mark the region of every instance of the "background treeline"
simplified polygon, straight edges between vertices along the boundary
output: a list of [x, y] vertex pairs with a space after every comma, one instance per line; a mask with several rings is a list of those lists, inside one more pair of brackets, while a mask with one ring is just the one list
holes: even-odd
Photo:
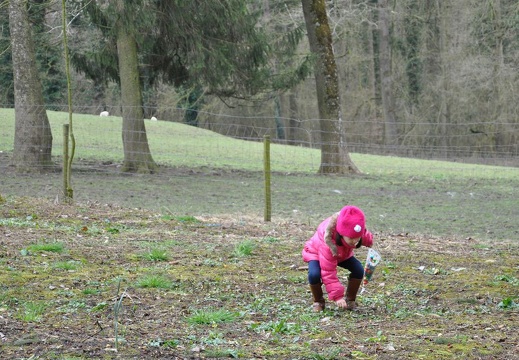
[[[519, 5], [514, 0], [417, 0], [386, 1], [331, 0], [326, 2], [333, 39], [340, 83], [342, 113], [349, 151], [437, 158], [486, 157], [509, 159], [519, 155], [519, 127], [517, 98], [519, 54]], [[261, 90], [249, 97], [208, 86], [206, 82], [180, 81], [182, 67], [165, 67], [172, 77], [158, 76], [152, 71], [156, 65], [141, 53], [139, 58], [144, 118], [156, 117], [160, 120], [184, 122], [232, 136], [257, 139], [268, 133], [277, 141], [313, 147], [320, 145], [319, 117], [315, 95], [315, 82], [305, 63], [311, 62], [300, 1], [256, 0], [249, 4], [265, 34], [258, 42], [291, 44], [293, 49], [269, 59], [269, 65], [280, 79], [280, 86], [261, 87], [270, 73], [263, 71], [250, 78], [250, 86]], [[72, 0], [69, 4], [69, 43], [73, 60], [73, 103], [75, 112], [96, 114], [106, 109], [112, 115], [122, 115], [120, 87], [110, 70], [109, 48], [116, 46], [104, 37], [102, 27], [93, 25], [84, 3]], [[63, 59], [60, 2], [45, 0], [30, 0], [29, 10], [39, 70], [47, 109], [66, 110], [66, 86]], [[7, 5], [0, 6], [0, 103], [2, 107], [13, 107], [14, 97]], [[184, 37], [189, 41], [189, 23], [204, 24], [203, 20], [184, 18]], [[299, 71], [301, 81], [282, 79], [283, 71]], [[94, 72], [85, 65], [97, 58], [100, 71]], [[155, 25], [151, 22], [144, 26], [153, 34]], [[203, 63], [183, 64], [188, 67], [202, 66]], [[395, 127], [388, 136], [388, 126]], [[165, 50], [155, 47], [151, 52]]]

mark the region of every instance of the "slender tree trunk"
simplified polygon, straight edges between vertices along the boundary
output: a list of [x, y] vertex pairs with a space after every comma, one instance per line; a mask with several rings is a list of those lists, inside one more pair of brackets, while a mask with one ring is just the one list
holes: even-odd
[[492, 151], [495, 151], [499, 144], [499, 139], [501, 134], [507, 132], [502, 119], [507, 117], [508, 113], [508, 102], [503, 99], [505, 99], [503, 90], [506, 82], [503, 78], [504, 62], [503, 38], [505, 30], [503, 28], [502, 9], [501, 0], [494, 0], [491, 5], [494, 11], [492, 18], [494, 22], [493, 26], [495, 37], [493, 79], [494, 103], [493, 110], [493, 129], [488, 129], [488, 133], [492, 134]]
[[366, 60], [369, 65], [366, 77], [368, 79], [369, 89], [371, 95], [370, 106], [368, 117], [370, 121], [369, 132], [369, 142], [377, 144], [383, 142], [384, 136], [384, 120], [381, 114], [383, 109], [380, 91], [381, 91], [380, 80], [380, 67], [379, 63], [380, 49], [380, 36], [377, 25], [378, 19], [378, 9], [374, 3], [375, 6], [370, 6], [368, 21], [363, 22], [362, 27], [362, 31], [366, 33], [364, 43]]
[[9, 23], [11, 38], [15, 107], [15, 133], [13, 159], [13, 163], [18, 172], [29, 172], [42, 171], [51, 166], [52, 136], [50, 125], [46, 112], [41, 84], [35, 58], [35, 49], [31, 31], [31, 27], [28, 17], [27, 0], [11, 0], [9, 6]]
[[276, 138], [279, 140], [286, 140], [285, 127], [284, 122], [282, 119], [281, 98], [281, 94], [279, 94], [275, 97], [274, 102], [275, 119], [276, 129]]
[[333, 49], [331, 31], [329, 26], [325, 0], [302, 0], [302, 5], [309, 41], [310, 49], [317, 57], [315, 68], [316, 89], [320, 119], [321, 139], [321, 162], [319, 172], [323, 174], [330, 173], [346, 174], [360, 172], [351, 159], [347, 149], [341, 111], [339, 87], [337, 69]]
[[[405, 68], [411, 111], [420, 105], [420, 96], [422, 88], [422, 62], [420, 54], [420, 50], [422, 47], [422, 32], [423, 22], [420, 10], [420, 6], [422, 2], [414, 0], [409, 0], [407, 3], [406, 12], [404, 15], [404, 21], [405, 41], [403, 49], [406, 62]], [[428, 4], [431, 2], [426, 2], [424, 3]]]
[[372, 70], [369, 75], [369, 82], [372, 87], [372, 92], [376, 111], [375, 116], [379, 117], [380, 113], [379, 109], [382, 103], [380, 79], [380, 38], [381, 34], [378, 27], [379, 17], [379, 11], [377, 7], [377, 3], [375, 2], [372, 7], [370, 13], [371, 16], [370, 21], [364, 23], [363, 25], [369, 33], [367, 46], [370, 57], [371, 68]]
[[[120, 18], [116, 24], [117, 35], [117, 49], [121, 90], [123, 122], [122, 135], [124, 154], [124, 162], [122, 167], [122, 171], [144, 173], [153, 173], [158, 168], [152, 157], [148, 143], [144, 120], [144, 116], [142, 106], [142, 96], [139, 77], [137, 45], [134, 37], [128, 29], [128, 24], [124, 24]], [[120, 12], [124, 13], [125, 9], [123, 0], [118, 0], [117, 5]]]
[[[451, 122], [450, 103], [449, 94], [451, 93], [450, 76], [450, 67], [448, 61], [444, 60], [448, 51], [448, 27], [445, 20], [441, 20], [442, 24], [439, 28], [440, 33], [439, 44], [439, 60], [441, 67], [441, 95], [440, 106], [438, 116], [439, 134], [441, 134], [441, 138], [440, 143], [441, 147], [440, 151], [444, 157], [447, 157], [450, 148], [449, 143], [450, 136], [448, 131], [448, 127]], [[448, 4], [444, 4], [440, 0], [436, 0], [439, 19], [445, 19], [445, 14], [449, 12]]]
[[381, 90], [385, 127], [385, 144], [391, 148], [398, 145], [398, 133], [395, 115], [395, 104], [392, 90], [393, 86], [391, 63], [391, 57], [390, 36], [389, 32], [390, 22], [388, 4], [388, 0], [379, 0], [379, 17], [378, 21], [380, 34], [379, 39], [379, 58], [381, 82]]
[[296, 89], [297, 88], [293, 87], [288, 95], [289, 120], [288, 129], [288, 136], [289, 144], [296, 144], [296, 140], [302, 140], [299, 130], [301, 126], [301, 121], [300, 123], [299, 116], [298, 105], [296, 97]]

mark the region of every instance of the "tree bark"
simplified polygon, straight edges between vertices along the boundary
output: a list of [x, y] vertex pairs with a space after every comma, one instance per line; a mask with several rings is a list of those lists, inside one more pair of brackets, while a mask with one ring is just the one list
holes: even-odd
[[494, 98], [495, 98], [492, 117], [493, 121], [492, 128], [488, 129], [488, 133], [492, 133], [492, 153], [499, 147], [500, 134], [510, 133], [511, 129], [507, 129], [506, 120], [508, 113], [508, 102], [505, 100], [504, 93], [505, 86], [502, 85], [508, 83], [503, 77], [505, 67], [504, 54], [504, 34], [506, 30], [503, 26], [502, 10], [501, 0], [494, 0], [492, 6], [494, 13], [492, 17], [494, 23], [493, 25], [495, 37], [494, 55], [493, 84]]
[[347, 148], [341, 110], [337, 68], [334, 55], [331, 32], [328, 21], [325, 0], [302, 0], [303, 11], [309, 40], [310, 50], [316, 55], [315, 74], [317, 99], [320, 119], [321, 141], [321, 161], [319, 172], [323, 174], [332, 173], [343, 174], [360, 172], [351, 159]]
[[38, 71], [35, 56], [35, 49], [31, 31], [31, 27], [28, 17], [27, 2], [23, 0], [11, 0], [9, 6], [9, 24], [11, 40], [14, 86], [15, 110], [15, 130], [13, 162], [17, 172], [32, 172], [48, 170], [52, 165], [51, 156], [53, 139], [50, 125], [45, 108], [41, 82]]
[[442, 23], [439, 27], [439, 56], [438, 54], [441, 72], [440, 82], [441, 80], [441, 94], [439, 111], [438, 116], [438, 123], [439, 129], [438, 133], [441, 135], [440, 142], [441, 147], [440, 151], [444, 158], [448, 156], [450, 136], [448, 129], [450, 123], [452, 123], [450, 107], [451, 109], [451, 100], [448, 95], [452, 93], [450, 77], [451, 76], [450, 65], [445, 59], [448, 54], [448, 27], [445, 18], [445, 14], [449, 13], [449, 4], [443, 4], [440, 0], [436, 0], [436, 8], [439, 14], [438, 18], [441, 19]]
[[381, 81], [381, 90], [383, 111], [384, 115], [385, 131], [385, 142], [390, 150], [398, 145], [398, 133], [395, 115], [395, 104], [392, 90], [393, 84], [391, 66], [391, 58], [390, 35], [389, 33], [390, 23], [388, 4], [388, 0], [379, 0], [379, 17], [378, 21], [380, 34], [379, 39], [379, 61]]
[[[126, 172], [151, 173], [156, 172], [157, 166], [153, 159], [149, 148], [144, 121], [144, 117], [142, 105], [142, 96], [139, 77], [137, 43], [134, 37], [129, 30], [130, 24], [124, 24], [121, 18], [116, 23], [117, 48], [121, 91], [122, 112], [123, 118], [122, 135], [124, 155], [124, 159], [122, 170]], [[125, 12], [124, 0], [118, 0], [117, 5], [121, 14]]]

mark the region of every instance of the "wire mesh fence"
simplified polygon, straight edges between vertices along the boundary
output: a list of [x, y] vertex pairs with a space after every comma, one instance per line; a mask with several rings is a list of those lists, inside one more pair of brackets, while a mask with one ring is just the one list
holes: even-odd
[[[170, 109], [170, 118], [142, 119], [151, 157], [159, 169], [151, 175], [121, 172], [127, 150], [122, 139], [123, 118], [109, 109], [109, 115], [73, 113], [73, 131], [76, 143], [72, 174], [75, 201], [84, 203], [93, 202], [154, 209], [166, 213], [183, 213], [197, 215], [226, 214], [259, 216], [263, 213], [264, 197], [263, 161], [264, 157], [263, 137], [268, 134], [271, 138], [270, 153], [270, 168], [272, 172], [272, 217], [292, 218], [314, 221], [335, 211], [346, 203], [357, 203], [373, 215], [371, 222], [375, 228], [397, 231], [421, 231], [438, 234], [447, 233], [461, 233], [472, 228], [478, 234], [494, 234], [493, 225], [486, 220], [474, 225], [480, 219], [482, 208], [497, 212], [500, 236], [511, 238], [517, 231], [516, 220], [519, 216], [517, 208], [519, 170], [515, 143], [483, 152], [484, 146], [470, 146], [469, 135], [452, 137], [444, 145], [432, 145], [438, 137], [426, 134], [420, 139], [421, 145], [384, 146], [376, 137], [358, 129], [370, 128], [369, 124], [346, 125], [346, 140], [353, 161], [363, 173], [359, 176], [317, 176], [322, 159], [323, 134], [319, 128], [319, 119], [291, 119], [259, 116], [251, 117], [200, 112], [198, 127], [182, 124], [183, 109]], [[0, 112], [0, 195], [44, 197], [59, 202], [63, 195], [62, 163], [63, 125], [68, 123], [68, 113], [64, 111], [46, 111], [52, 133], [52, 160], [42, 172], [26, 173], [17, 171], [15, 153], [15, 109], [3, 108]], [[34, 135], [39, 133], [38, 125], [34, 125]], [[297, 127], [290, 128], [297, 121]]]
[[[294, 171], [294, 166], [300, 171], [314, 171], [319, 166], [322, 149], [327, 135], [320, 127], [320, 119], [305, 119], [268, 116], [239, 116], [198, 111], [197, 131], [181, 126], [186, 110], [178, 108], [168, 108], [166, 118], [152, 116], [144, 120], [146, 137], [153, 157], [159, 162], [189, 166], [208, 165], [207, 154], [230, 162], [232, 167], [248, 169], [258, 159], [256, 142], [262, 142], [265, 135], [269, 135], [274, 144], [285, 145], [280, 157], [271, 159], [280, 162], [280, 166]], [[514, 140], [519, 132], [513, 123], [499, 125], [509, 128], [507, 141], [501, 138], [499, 129], [486, 122], [439, 125], [417, 122], [407, 126], [412, 130], [401, 129], [397, 144], [386, 145], [383, 136], [383, 125], [379, 120], [367, 119], [356, 123], [341, 120], [347, 148], [351, 153], [396, 156], [412, 158], [454, 161], [492, 165], [519, 166], [519, 143]], [[78, 143], [77, 151], [79, 157], [90, 158], [97, 154], [105, 161], [121, 161], [123, 154], [121, 109], [116, 107], [106, 107], [97, 115], [86, 115], [99, 111], [98, 107], [82, 107], [74, 110], [78, 113], [73, 115], [73, 127]], [[53, 105], [54, 111], [47, 111], [54, 137], [53, 146], [53, 155], [59, 154], [61, 145], [61, 125], [68, 122], [66, 107]], [[13, 151], [14, 137], [14, 110], [2, 109], [2, 152]], [[39, 134], [42, 125], [32, 122], [24, 122], [23, 132]], [[246, 140], [238, 144], [226, 142], [227, 138]], [[475, 128], [486, 128], [485, 132], [470, 130]], [[169, 132], [170, 139], [163, 137]], [[299, 151], [303, 148], [312, 151]]]

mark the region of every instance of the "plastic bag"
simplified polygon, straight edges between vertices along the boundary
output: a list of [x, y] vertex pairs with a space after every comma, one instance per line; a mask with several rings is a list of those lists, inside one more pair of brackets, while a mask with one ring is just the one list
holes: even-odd
[[364, 272], [364, 276], [363, 285], [364, 285], [368, 284], [371, 280], [376, 267], [380, 262], [382, 259], [380, 254], [375, 250], [371, 248], [369, 248], [365, 265]]

